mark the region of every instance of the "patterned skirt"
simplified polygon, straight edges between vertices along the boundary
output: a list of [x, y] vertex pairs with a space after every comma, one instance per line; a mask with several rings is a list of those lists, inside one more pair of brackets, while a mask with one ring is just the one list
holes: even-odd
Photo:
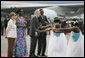
[[13, 56], [18, 57], [22, 57], [28, 55], [26, 43], [26, 29], [22, 28], [17, 28], [17, 38], [16, 38], [13, 50]]

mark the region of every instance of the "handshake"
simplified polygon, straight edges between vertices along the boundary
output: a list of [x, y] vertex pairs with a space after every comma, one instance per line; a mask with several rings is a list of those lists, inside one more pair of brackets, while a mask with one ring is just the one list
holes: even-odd
[[48, 31], [52, 30], [52, 28], [47, 28], [44, 30]]
[[59, 24], [49, 24], [51, 25], [43, 26], [41, 25], [39, 28], [42, 28], [40, 29], [45, 28], [45, 30], [40, 30], [38, 29], [37, 32], [44, 32], [52, 30], [54, 30], [60, 26]]

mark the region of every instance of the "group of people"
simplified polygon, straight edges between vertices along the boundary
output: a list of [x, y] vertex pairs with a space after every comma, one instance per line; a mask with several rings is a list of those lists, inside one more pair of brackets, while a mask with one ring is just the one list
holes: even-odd
[[[54, 26], [51, 30], [51, 34], [49, 43], [48, 52], [48, 57], [84, 57], [84, 36], [83, 36], [81, 31], [80, 30], [75, 23], [72, 27], [67, 26], [69, 27], [67, 28], [61, 28], [61, 21], [59, 20], [54, 20]], [[68, 44], [67, 43], [66, 37], [64, 33], [68, 33], [71, 32], [70, 37]]]
[[7, 24], [9, 20], [8, 16], [6, 16], [6, 18], [2, 16], [1, 19], [1, 35], [4, 35], [5, 29], [6, 31]]
[[[29, 21], [30, 25], [30, 31], [28, 32], [30, 36], [30, 48], [29, 57], [39, 57], [43, 56], [46, 57], [45, 52], [46, 52], [46, 48], [47, 44], [45, 43], [47, 43], [46, 38], [47, 34], [46, 36], [47, 33], [45, 32], [49, 31], [50, 35], [48, 47], [48, 50], [47, 57], [67, 57], [65, 56], [70, 57], [84, 57], [84, 36], [83, 36], [81, 31], [76, 25], [75, 23], [72, 27], [69, 27], [69, 24], [67, 25], [68, 27], [66, 28], [61, 28], [61, 20], [57, 19], [59, 18], [54, 18], [54, 19], [53, 23], [49, 23], [47, 18], [44, 14], [44, 13], [43, 9], [39, 9], [41, 10], [36, 10], [34, 14], [31, 18], [30, 23]], [[8, 40], [8, 57], [13, 57], [11, 56], [18, 57], [22, 57], [28, 55], [28, 51], [26, 43], [26, 32], [27, 22], [23, 16], [23, 9], [19, 9], [17, 12], [17, 16], [15, 12], [11, 12], [9, 15], [10, 19], [7, 25], [6, 32], [6, 36], [5, 36]], [[68, 44], [67, 46], [67, 42], [66, 38], [65, 33], [69, 33], [67, 32], [71, 32], [70, 39]], [[37, 43], [38, 42], [37, 56], [36, 54], [35, 56], [35, 52]]]
[[[9, 14], [10, 20], [9, 20], [7, 25], [5, 38], [9, 39], [8, 40], [8, 57], [12, 57], [12, 56], [16, 57], [20, 57], [28, 55], [27, 47], [26, 42], [26, 28], [28, 24], [27, 25], [26, 16], [24, 19], [23, 14], [23, 9], [20, 9], [16, 12], [18, 13], [12, 12]], [[43, 33], [42, 31], [42, 35], [40, 34], [39, 36], [37, 33], [37, 29], [39, 28], [39, 24], [41, 24], [38, 22], [42, 21], [44, 27], [44, 25], [47, 25], [45, 24], [47, 20], [46, 16], [42, 15], [43, 17], [42, 19], [40, 16], [40, 12], [35, 12], [34, 16], [33, 14], [31, 18], [31, 19], [29, 23], [30, 23], [30, 31], [28, 32], [31, 38], [30, 53], [29, 52], [31, 58], [32, 57], [37, 57], [35, 56], [35, 52], [37, 40], [37, 37], [39, 41], [38, 42], [39, 46], [38, 47], [38, 57], [41, 53], [41, 51], [43, 51], [42, 54], [42, 56], [45, 56], [46, 44], [46, 32]], [[39, 39], [41, 36], [42, 39], [41, 40]], [[37, 19], [40, 18], [40, 20]], [[43, 22], [42, 20], [43, 18]], [[42, 44], [43, 43], [45, 44]]]

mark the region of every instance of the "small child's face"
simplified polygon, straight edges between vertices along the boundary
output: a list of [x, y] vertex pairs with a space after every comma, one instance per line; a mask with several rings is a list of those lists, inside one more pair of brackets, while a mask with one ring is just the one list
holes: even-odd
[[58, 23], [54, 23], [55, 28], [60, 28], [61, 26], [62, 25]]
[[61, 26], [61, 24], [57, 24], [56, 23], [55, 28], [60, 28]]

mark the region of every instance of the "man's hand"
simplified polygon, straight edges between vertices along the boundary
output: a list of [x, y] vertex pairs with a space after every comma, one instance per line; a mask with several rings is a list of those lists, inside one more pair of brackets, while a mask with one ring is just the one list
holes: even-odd
[[39, 36], [38, 35], [37, 31], [36, 33], [35, 31], [35, 37]]
[[52, 29], [50, 28], [45, 29], [48, 31]]
[[55, 24], [53, 24], [51, 28], [52, 28], [53, 31], [55, 28]]

